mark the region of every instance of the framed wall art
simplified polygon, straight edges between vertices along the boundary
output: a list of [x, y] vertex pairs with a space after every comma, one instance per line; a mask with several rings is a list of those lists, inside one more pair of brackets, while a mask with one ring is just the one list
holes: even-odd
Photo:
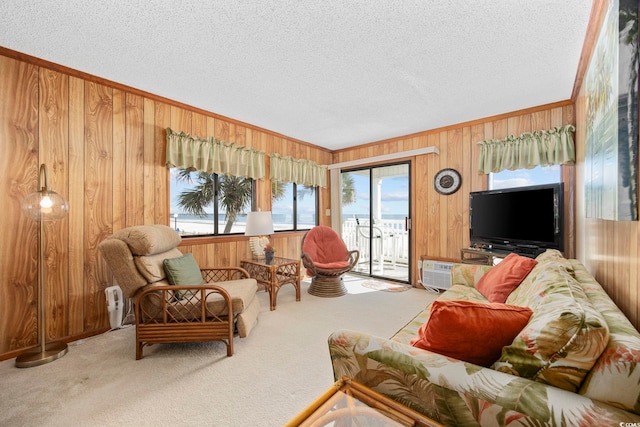
[[586, 217], [613, 220], [638, 220], [638, 1], [612, 0], [609, 4], [585, 77], [586, 89], [585, 209]]

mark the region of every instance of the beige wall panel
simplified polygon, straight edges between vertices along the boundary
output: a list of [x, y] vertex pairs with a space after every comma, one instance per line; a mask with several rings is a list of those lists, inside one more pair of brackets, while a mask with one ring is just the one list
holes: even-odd
[[[461, 200], [462, 207], [461, 214], [462, 247], [469, 247], [469, 235], [467, 231], [469, 228], [469, 204], [468, 195], [473, 187], [472, 177], [474, 176], [472, 172], [474, 168], [472, 164], [473, 152], [472, 154], [471, 135], [471, 127], [463, 127], [462, 138], [461, 144], [462, 154], [461, 168], [459, 171], [463, 177], [470, 177], [467, 179], [463, 179], [461, 188], [458, 192], [462, 195]], [[451, 258], [459, 258], [459, 248], [457, 248], [456, 255]]]
[[550, 118], [551, 116], [550, 110], [544, 110], [542, 111], [538, 111], [531, 114], [531, 131], [535, 131], [549, 129], [552, 127]]
[[493, 124], [493, 138], [496, 139], [501, 139], [506, 138], [509, 134], [508, 123], [508, 119], [503, 119], [499, 120], [496, 120]]
[[[448, 212], [446, 196], [442, 196], [434, 190], [436, 208], [439, 218], [437, 226], [438, 234], [438, 240], [437, 253], [441, 256], [447, 257], [448, 245], [448, 232], [449, 216], [454, 212]], [[428, 178], [431, 182], [431, 185], [433, 189], [433, 179], [436, 173], [440, 170], [449, 167], [448, 161], [449, 159], [448, 132], [444, 131], [439, 133], [439, 144], [440, 154], [436, 160], [438, 166]]]
[[207, 137], [210, 137], [215, 135], [215, 126], [216, 118], [207, 116], [206, 119], [206, 133]]
[[143, 132], [144, 106], [143, 97], [136, 95], [127, 93], [125, 98], [126, 102], [125, 119], [126, 117], [126, 133], [125, 137], [126, 145], [126, 160], [125, 164], [126, 170], [126, 226], [132, 226], [144, 224], [144, 138]]
[[207, 124], [207, 118], [203, 114], [197, 113], [192, 113], [192, 119], [191, 134], [196, 137], [203, 139], [207, 139], [209, 137], [214, 135], [208, 133]]
[[170, 106], [171, 114], [171, 123], [170, 127], [173, 131], [178, 133], [183, 132], [190, 134], [192, 133], [192, 112], [176, 106]]
[[21, 209], [21, 201], [28, 194], [38, 189], [37, 176], [39, 164], [38, 153], [38, 67], [0, 56], [0, 150], [3, 154], [0, 158], [0, 170], [4, 178], [0, 180], [0, 202], [3, 207], [3, 219], [0, 224], [3, 243], [0, 248], [0, 351], [6, 352], [34, 345], [38, 343], [37, 324], [37, 233], [36, 223], [25, 216]]
[[142, 192], [143, 199], [144, 213], [143, 224], [154, 224], [156, 221], [156, 213], [155, 190], [156, 186], [155, 179], [155, 171], [158, 166], [155, 162], [155, 127], [154, 123], [155, 115], [155, 108], [154, 101], [147, 98], [143, 98], [143, 120], [142, 124], [143, 132], [143, 194]]
[[526, 114], [524, 115], [515, 116], [507, 119], [507, 127], [508, 135], [518, 136], [525, 132], [530, 132], [534, 129], [532, 129], [531, 114]]
[[561, 126], [565, 121], [563, 108], [555, 108], [551, 110], [550, 111], [550, 120], [548, 128], [559, 126]]
[[235, 137], [234, 139], [236, 144], [241, 145], [239, 146], [247, 147], [246, 142], [246, 127], [240, 125], [236, 125], [235, 127], [235, 131], [234, 133]]
[[170, 218], [170, 204], [168, 188], [169, 188], [169, 170], [166, 166], [166, 128], [169, 127], [171, 120], [171, 107], [161, 102], [155, 102], [154, 144], [154, 154], [155, 158], [154, 163], [155, 186], [154, 191], [155, 209], [155, 223], [168, 225]]
[[228, 132], [227, 141], [230, 142], [236, 143], [236, 138], [235, 140], [236, 132], [236, 124], [233, 122], [229, 122], [229, 127]]
[[112, 185], [113, 194], [112, 211], [112, 229], [114, 232], [127, 227], [127, 208], [126, 204], [127, 198], [127, 177], [125, 171], [127, 155], [126, 133], [127, 129], [126, 120], [126, 93], [118, 89], [113, 89], [113, 114], [112, 167], [114, 171]]
[[[456, 193], [446, 196], [439, 196], [446, 202], [447, 224], [446, 249], [445, 256], [448, 258], [457, 258], [464, 241], [463, 234], [463, 217], [464, 208], [463, 191], [458, 190]], [[447, 167], [452, 168], [460, 172], [463, 176], [467, 170], [462, 164], [463, 154], [463, 128], [457, 128], [447, 132]]]
[[[427, 236], [426, 250], [415, 254], [416, 256], [429, 255], [440, 256], [440, 250], [439, 246], [440, 238], [439, 224], [440, 224], [439, 200], [438, 195], [434, 189], [433, 184], [433, 178], [436, 172], [441, 169], [440, 162], [441, 162], [442, 152], [438, 155], [434, 154], [425, 156], [427, 160], [425, 163], [426, 167], [423, 178], [424, 188], [424, 194], [427, 199], [427, 204], [422, 207], [419, 203], [416, 207], [417, 211], [422, 210], [425, 214], [425, 220], [420, 227], [414, 227], [414, 236]], [[428, 146], [433, 146], [440, 149], [440, 134], [435, 133], [427, 135], [427, 142]]]
[[485, 132], [486, 127], [483, 123], [471, 126], [471, 132], [469, 149], [471, 152], [471, 157], [470, 159], [471, 163], [469, 168], [468, 175], [465, 175], [471, 183], [468, 191], [481, 191], [487, 189], [487, 180], [486, 175], [478, 173], [478, 169], [480, 154], [477, 143], [487, 139]]
[[255, 148], [253, 138], [253, 130], [250, 128], [244, 128], [244, 134], [243, 132], [244, 138], [244, 143], [243, 145], [248, 148]]
[[[40, 91], [39, 122], [40, 162], [47, 165], [47, 178], [49, 187], [68, 200], [68, 76], [54, 71], [41, 68], [39, 85]], [[69, 222], [67, 217], [60, 220], [44, 223], [45, 260], [45, 292], [46, 339], [50, 340], [66, 336], [68, 323], [68, 234]]]
[[[85, 277], [84, 320], [85, 330], [96, 330], [107, 325], [107, 318], [104, 288], [108, 285], [107, 280], [108, 276], [105, 264], [98, 253], [97, 245], [112, 233], [113, 178], [113, 101], [111, 88], [93, 82], [85, 84], [85, 203], [84, 207], [85, 215]], [[122, 169], [116, 173], [125, 173]]]
[[229, 123], [225, 121], [221, 120], [216, 120], [215, 125], [215, 134], [214, 136], [218, 139], [224, 141], [229, 141]]
[[70, 207], [68, 220], [69, 224], [69, 248], [68, 252], [69, 260], [69, 319], [68, 332], [71, 337], [84, 333], [84, 199], [84, 166], [85, 162], [84, 139], [84, 101], [85, 85], [84, 80], [74, 77], [69, 77], [69, 177], [73, 177], [69, 182], [69, 203]]
[[434, 155], [427, 155], [417, 156], [413, 164], [413, 191], [415, 196], [412, 200], [412, 208], [414, 212], [412, 223], [413, 226], [412, 233], [415, 243], [415, 255], [420, 256], [420, 255], [429, 253], [430, 246], [430, 240], [433, 234], [428, 226], [432, 207], [431, 182], [428, 176], [431, 176], [430, 169]]

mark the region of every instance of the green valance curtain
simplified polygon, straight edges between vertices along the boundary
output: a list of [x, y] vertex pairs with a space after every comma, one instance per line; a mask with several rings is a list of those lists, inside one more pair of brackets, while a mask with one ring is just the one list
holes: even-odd
[[574, 126], [566, 125], [548, 130], [524, 133], [518, 137], [512, 136], [499, 140], [493, 139], [477, 142], [480, 147], [479, 172], [486, 174], [505, 170], [530, 169], [537, 166], [560, 165], [575, 165], [575, 151], [573, 138]]
[[270, 177], [272, 181], [291, 182], [308, 186], [320, 187], [327, 188], [327, 165], [319, 165], [313, 161], [301, 159], [296, 159], [290, 156], [284, 157], [275, 153], [270, 155]]
[[262, 179], [265, 175], [265, 167], [264, 152], [240, 146], [236, 144], [221, 141], [211, 137], [205, 140], [182, 132], [176, 133], [167, 127], [167, 157], [166, 166], [175, 167], [182, 169], [203, 171], [209, 173], [213, 173], [257, 179]]

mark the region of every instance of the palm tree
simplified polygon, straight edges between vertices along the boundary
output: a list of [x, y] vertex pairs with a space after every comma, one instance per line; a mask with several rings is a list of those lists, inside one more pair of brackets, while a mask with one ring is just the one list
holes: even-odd
[[279, 181], [272, 181], [272, 200], [274, 201], [282, 199], [284, 197], [286, 189], [286, 183]]
[[199, 171], [193, 174], [189, 170], [181, 169], [175, 180], [189, 183], [198, 182], [192, 189], [181, 192], [178, 197], [178, 206], [188, 213], [204, 218], [207, 214], [204, 208], [214, 203], [216, 194], [216, 181], [218, 188], [218, 203], [226, 213], [226, 221], [223, 233], [228, 234], [239, 214], [251, 205], [252, 183], [251, 179], [247, 178], [232, 176], [211, 174], [206, 172]]
[[356, 192], [355, 185], [353, 177], [350, 173], [343, 173], [341, 178], [342, 182], [342, 205], [348, 205], [356, 201]]
[[630, 62], [627, 75], [626, 107], [627, 141], [619, 147], [619, 153], [626, 161], [627, 168], [622, 171], [623, 186], [628, 188], [628, 194], [631, 201], [631, 219], [635, 221], [638, 217], [638, 196], [637, 192], [638, 164], [637, 116], [638, 76], [638, 67], [640, 63], [640, 55], [638, 43], [638, 5], [637, 0], [624, 0], [619, 3], [619, 27], [621, 42], [625, 44], [630, 52]]

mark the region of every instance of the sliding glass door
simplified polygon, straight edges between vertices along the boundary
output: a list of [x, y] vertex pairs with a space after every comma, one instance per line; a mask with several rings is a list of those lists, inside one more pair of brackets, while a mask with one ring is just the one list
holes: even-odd
[[348, 170], [343, 170], [341, 174], [342, 192], [342, 235], [349, 248], [357, 248], [360, 252], [360, 258], [354, 272], [370, 276], [390, 279], [409, 283], [411, 268], [410, 263], [409, 244], [410, 238], [409, 215], [410, 209], [409, 162]]

